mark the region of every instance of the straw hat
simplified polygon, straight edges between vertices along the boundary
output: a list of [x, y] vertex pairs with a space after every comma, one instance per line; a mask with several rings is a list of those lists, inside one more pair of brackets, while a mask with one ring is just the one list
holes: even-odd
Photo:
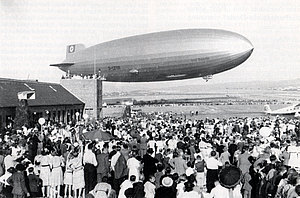
[[162, 181], [162, 185], [166, 187], [171, 187], [173, 184], [173, 180], [169, 177], [164, 177]]

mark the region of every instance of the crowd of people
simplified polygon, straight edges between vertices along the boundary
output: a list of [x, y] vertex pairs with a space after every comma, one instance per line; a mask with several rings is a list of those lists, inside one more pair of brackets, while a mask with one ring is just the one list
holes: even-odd
[[98, 73], [94, 74], [86, 75], [80, 74], [82, 75], [70, 74], [68, 70], [68, 72], [65, 72], [67, 73], [60, 78], [63, 79], [100, 79], [104, 80], [106, 78], [101, 74], [101, 70], [99, 70]]
[[[67, 125], [50, 122], [42, 128], [37, 124], [34, 128], [25, 127], [21, 130], [16, 130], [9, 126], [2, 130], [0, 138], [0, 197], [56, 197], [135, 198], [207, 198], [267, 198], [271, 197], [282, 198], [295, 198], [300, 197], [300, 177], [299, 173], [300, 161], [299, 141], [300, 137], [300, 121], [278, 117], [274, 118], [265, 117], [192, 120], [172, 116], [172, 114], [155, 113], [147, 115], [116, 119], [108, 118], [98, 122], [73, 122]], [[98, 131], [102, 133], [110, 133], [112, 138], [107, 140], [99, 138], [89, 140], [85, 138], [84, 134], [89, 131]]]

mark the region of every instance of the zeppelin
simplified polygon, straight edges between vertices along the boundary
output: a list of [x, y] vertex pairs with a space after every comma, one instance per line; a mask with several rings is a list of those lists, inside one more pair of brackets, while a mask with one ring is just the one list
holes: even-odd
[[108, 81], [117, 82], [139, 82], [162, 81], [176, 80], [202, 77], [207, 80], [211, 78], [212, 75], [229, 70], [243, 63], [252, 53], [254, 48], [250, 41], [243, 36], [233, 32], [223, 30], [211, 29], [185, 29], [181, 30], [177, 30], [152, 33], [128, 37], [98, 44], [87, 48], [82, 44], [67, 45], [66, 58], [62, 63], [49, 65], [55, 66], [64, 71], [70, 75], [78, 75], [82, 76], [91, 75], [99, 75]]

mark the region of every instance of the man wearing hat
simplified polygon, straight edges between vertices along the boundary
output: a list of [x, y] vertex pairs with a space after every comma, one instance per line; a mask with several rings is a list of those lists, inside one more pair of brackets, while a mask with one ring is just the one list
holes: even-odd
[[169, 177], [164, 177], [162, 180], [162, 186], [156, 190], [155, 197], [156, 198], [176, 198], [176, 193], [177, 193], [176, 191], [178, 190], [174, 190], [172, 186], [173, 186], [173, 179]]
[[210, 193], [212, 189], [215, 185], [214, 186], [214, 181], [218, 179], [218, 169], [221, 165], [222, 167], [222, 163], [216, 159], [216, 151], [211, 151], [210, 157], [205, 161], [206, 163], [207, 171], [206, 178], [206, 182], [207, 192]]
[[211, 190], [210, 195], [211, 198], [242, 198], [241, 189], [240, 185], [239, 184], [241, 180], [241, 176], [242, 174], [240, 169], [234, 166], [230, 165], [226, 166], [220, 171], [219, 176], [219, 180], [215, 180], [214, 185], [215, 183], [215, 187]]

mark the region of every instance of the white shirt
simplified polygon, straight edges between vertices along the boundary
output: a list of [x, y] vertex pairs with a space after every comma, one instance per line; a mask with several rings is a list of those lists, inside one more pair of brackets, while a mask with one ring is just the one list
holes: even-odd
[[193, 174], [194, 174], [194, 170], [190, 167], [189, 166], [186, 170], [186, 175], [189, 176]]
[[63, 129], [62, 132], [63, 137], [66, 138], [68, 137], [69, 139], [71, 136], [71, 132], [67, 130]]
[[125, 193], [126, 190], [133, 187], [132, 182], [130, 180], [126, 180], [121, 184], [120, 189], [120, 191], [118, 197], [119, 198], [126, 198]]
[[[217, 186], [213, 188], [208, 197], [211, 198], [230, 198], [229, 195], [229, 189], [228, 189], [224, 187], [219, 184], [218, 186], [217, 184]], [[242, 198], [241, 192], [240, 191], [241, 189], [239, 185], [237, 186], [233, 189], [233, 197], [231, 198]]]
[[216, 170], [218, 169], [218, 166], [222, 166], [222, 163], [213, 157], [210, 157], [205, 160], [206, 162], [207, 169], [211, 169]]
[[114, 132], [115, 135], [119, 138], [123, 137], [121, 136], [121, 132], [119, 130], [115, 129]]
[[83, 163], [85, 164], [89, 163], [90, 164], [94, 164], [92, 165], [97, 166], [97, 162], [95, 154], [91, 151], [93, 150], [87, 149], [85, 153], [84, 154], [83, 159]]
[[114, 171], [116, 169], [114, 168], [116, 164], [119, 157], [120, 157], [121, 153], [119, 151], [114, 155], [112, 156], [111, 161], [111, 169]]
[[205, 141], [200, 141], [199, 144], [199, 148], [200, 150], [205, 149], [209, 146], [208, 143], [204, 142]]
[[154, 198], [155, 196], [155, 188], [156, 186], [150, 182], [148, 181], [144, 184], [145, 198]]
[[148, 146], [154, 150], [155, 150], [155, 146], [156, 142], [157, 141], [151, 140], [148, 142]]
[[157, 150], [159, 151], [159, 150], [164, 148], [164, 142], [160, 140], [158, 141], [156, 141]]
[[16, 163], [14, 160], [16, 159], [10, 155], [7, 155], [4, 159], [4, 164], [6, 172], [10, 167], [15, 167]]
[[168, 141], [168, 145], [170, 145], [168, 147], [172, 150], [174, 150], [177, 146], [177, 140], [173, 139], [172, 139]]
[[13, 156], [17, 158], [18, 157], [22, 154], [21, 151], [22, 153], [22, 149], [18, 146], [16, 147], [12, 147], [11, 149], [12, 151], [11, 156]]
[[89, 192], [95, 197], [107, 197], [107, 195], [110, 195], [111, 191], [111, 185], [107, 183], [101, 182], [99, 183], [98, 183], [92, 191]]
[[201, 197], [199, 193], [195, 191], [191, 191], [189, 192], [184, 192], [179, 195], [178, 194], [178, 198], [197, 198]]
[[176, 190], [177, 188], [177, 197], [178, 197], [182, 196], [180, 195], [184, 193], [184, 182], [179, 182], [181, 183], [177, 184]]

